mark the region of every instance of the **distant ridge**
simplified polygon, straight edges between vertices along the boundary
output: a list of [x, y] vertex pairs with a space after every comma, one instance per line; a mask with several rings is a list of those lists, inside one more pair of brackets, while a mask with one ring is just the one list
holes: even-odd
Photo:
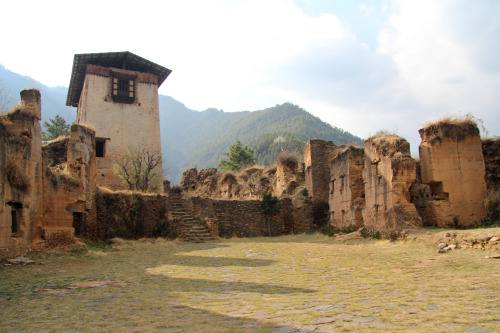
[[[274, 163], [277, 155], [284, 149], [300, 155], [307, 140], [314, 138], [333, 141], [336, 145], [352, 143], [363, 144], [361, 138], [322, 121], [298, 106], [286, 103], [258, 111], [226, 112], [215, 109], [208, 109], [202, 112], [191, 110], [183, 104], [169, 96], [159, 95], [161, 141], [166, 175], [174, 185], [179, 183], [185, 169], [193, 167], [201, 168], [217, 167], [219, 161], [230, 145], [239, 140], [253, 149], [258, 164], [268, 165]], [[42, 94], [42, 123], [58, 114], [71, 124], [76, 118], [76, 109], [65, 106], [67, 87], [48, 87], [33, 79], [11, 72], [0, 65], [0, 80], [12, 105], [19, 103], [19, 92], [26, 88], [39, 88]]]

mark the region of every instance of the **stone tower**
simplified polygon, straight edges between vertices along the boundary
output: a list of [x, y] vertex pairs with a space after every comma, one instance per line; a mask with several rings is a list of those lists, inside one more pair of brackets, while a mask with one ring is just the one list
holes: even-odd
[[[159, 114], [158, 89], [171, 72], [171, 70], [129, 52], [112, 52], [106, 53], [75, 54], [70, 85], [66, 105], [78, 107], [76, 123], [90, 125], [95, 129], [97, 166], [96, 171], [96, 177], [97, 185], [106, 186], [112, 189], [120, 189], [124, 186], [120, 178], [113, 174], [113, 166], [120, 157], [134, 150], [141, 149], [146, 149], [150, 152], [161, 154]], [[158, 191], [162, 191], [162, 166], [161, 161], [155, 171], [160, 177], [156, 180]]]

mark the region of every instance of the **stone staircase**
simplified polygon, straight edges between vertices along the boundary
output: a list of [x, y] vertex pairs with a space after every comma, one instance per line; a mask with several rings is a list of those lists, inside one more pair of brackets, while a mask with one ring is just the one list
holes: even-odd
[[170, 197], [170, 208], [173, 218], [180, 222], [179, 234], [179, 238], [184, 241], [190, 242], [194, 242], [198, 243], [216, 240], [210, 233], [205, 225], [201, 224], [199, 220], [196, 219], [188, 213], [186, 211], [182, 203], [179, 199], [174, 197]]

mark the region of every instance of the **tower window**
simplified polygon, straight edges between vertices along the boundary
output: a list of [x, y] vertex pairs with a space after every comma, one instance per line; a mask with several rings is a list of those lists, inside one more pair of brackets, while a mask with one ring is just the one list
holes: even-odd
[[135, 98], [135, 87], [133, 78], [119, 77], [112, 77], [112, 95], [113, 101], [123, 103], [132, 103]]
[[105, 146], [106, 140], [101, 138], [96, 138], [96, 157], [104, 157], [105, 155]]

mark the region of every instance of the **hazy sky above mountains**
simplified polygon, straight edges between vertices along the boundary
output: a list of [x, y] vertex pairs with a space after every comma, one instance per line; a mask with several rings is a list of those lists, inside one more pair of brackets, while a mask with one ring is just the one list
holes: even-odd
[[380, 1], [249, 0], [245, 1], [192, 0], [174, 1], [10, 1], [2, 2], [0, 63], [10, 70], [33, 78], [49, 86], [69, 85], [74, 53], [129, 51], [174, 70], [159, 90], [161, 94], [170, 95], [192, 109], [201, 110], [212, 107], [228, 111], [257, 110], [285, 102], [297, 104], [323, 120], [365, 138], [379, 130], [394, 131], [410, 140], [414, 152], [420, 140], [417, 131], [428, 120], [435, 120], [443, 116], [471, 114], [483, 120], [491, 136], [500, 135], [500, 4], [498, 0], [465, 1], [456, 0]]

